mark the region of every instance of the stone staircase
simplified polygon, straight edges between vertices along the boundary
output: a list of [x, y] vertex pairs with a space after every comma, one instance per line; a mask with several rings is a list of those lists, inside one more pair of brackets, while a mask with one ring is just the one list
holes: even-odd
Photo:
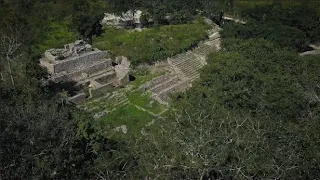
[[211, 53], [220, 49], [220, 35], [217, 30], [210, 32], [209, 39], [204, 42], [194, 49], [177, 55], [171, 58], [168, 58], [168, 62], [169, 66], [173, 69], [173, 72], [163, 75], [159, 77], [155, 78], [148, 83], [149, 85], [148, 90], [152, 93], [152, 97], [157, 100], [161, 103], [167, 104], [170, 96], [170, 93], [183, 91], [190, 87], [192, 82], [200, 77], [200, 70], [206, 63], [206, 57]]
[[181, 79], [192, 79], [198, 75], [198, 70], [202, 68], [204, 64], [203, 63], [193, 52], [189, 51], [187, 52], [168, 59], [168, 63], [173, 67], [178, 74], [182, 75]]

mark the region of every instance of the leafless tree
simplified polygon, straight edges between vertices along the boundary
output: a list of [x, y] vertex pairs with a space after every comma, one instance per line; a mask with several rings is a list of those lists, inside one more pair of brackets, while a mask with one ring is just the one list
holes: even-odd
[[[9, 28], [7, 28], [6, 31], [2, 30], [2, 32], [0, 29], [0, 54], [2, 59], [5, 59], [6, 63], [7, 62], [9, 70], [10, 78], [13, 86], [15, 85], [14, 76], [13, 78], [12, 61], [14, 60], [21, 56], [21, 54], [18, 54], [18, 52], [22, 44], [19, 39], [19, 29], [11, 27]], [[3, 79], [3, 75], [1, 71], [1, 76]]]

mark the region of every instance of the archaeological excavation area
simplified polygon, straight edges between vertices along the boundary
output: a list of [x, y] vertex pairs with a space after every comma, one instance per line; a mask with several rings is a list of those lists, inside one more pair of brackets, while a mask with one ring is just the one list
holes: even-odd
[[195, 47], [184, 52], [162, 60], [151, 65], [132, 66], [129, 58], [122, 56], [115, 56], [110, 54], [107, 50], [103, 51], [91, 46], [82, 40], [78, 40], [73, 43], [67, 44], [61, 49], [47, 49], [40, 60], [40, 64], [47, 69], [49, 75], [46, 84], [55, 87], [60, 93], [62, 89], [66, 91], [66, 100], [70, 103], [76, 104], [78, 108], [83, 109], [99, 122], [108, 122], [108, 126], [112, 126], [115, 132], [126, 135], [127, 133], [136, 135], [143, 134], [143, 129], [151, 125], [157, 120], [162, 119], [170, 107], [170, 103], [171, 95], [177, 92], [183, 92], [192, 86], [193, 82], [199, 79], [201, 68], [207, 64], [206, 59], [209, 54], [219, 50], [221, 45], [220, 38], [220, 27], [214, 26], [208, 32], [207, 38], [199, 43]]

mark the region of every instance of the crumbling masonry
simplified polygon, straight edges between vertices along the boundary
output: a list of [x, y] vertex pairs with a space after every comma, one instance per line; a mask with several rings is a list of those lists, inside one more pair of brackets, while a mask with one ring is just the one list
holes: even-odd
[[55, 83], [68, 82], [74, 82], [74, 87], [80, 89], [79, 93], [69, 98], [69, 101], [77, 104], [85, 101], [85, 99], [101, 95], [107, 90], [112, 88], [126, 85], [129, 81], [130, 64], [126, 57], [117, 57], [114, 62], [111, 58], [107, 58], [108, 54], [106, 51], [100, 51], [99, 49], [93, 48], [88, 44], [81, 40], [79, 40], [74, 43], [66, 44], [63, 49], [52, 49], [48, 50], [44, 53], [44, 57], [40, 59], [40, 64], [46, 68], [50, 75], [50, 81]]

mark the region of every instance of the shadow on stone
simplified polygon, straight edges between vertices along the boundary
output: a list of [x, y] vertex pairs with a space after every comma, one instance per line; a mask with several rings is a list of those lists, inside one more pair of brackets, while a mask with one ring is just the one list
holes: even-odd
[[67, 93], [71, 96], [73, 96], [79, 93], [82, 89], [82, 87], [78, 86], [76, 86], [77, 82], [73, 81], [67, 82], [56, 82], [50, 81], [47, 86], [51, 92], [56, 93], [54, 94], [64, 91], [69, 92]]

